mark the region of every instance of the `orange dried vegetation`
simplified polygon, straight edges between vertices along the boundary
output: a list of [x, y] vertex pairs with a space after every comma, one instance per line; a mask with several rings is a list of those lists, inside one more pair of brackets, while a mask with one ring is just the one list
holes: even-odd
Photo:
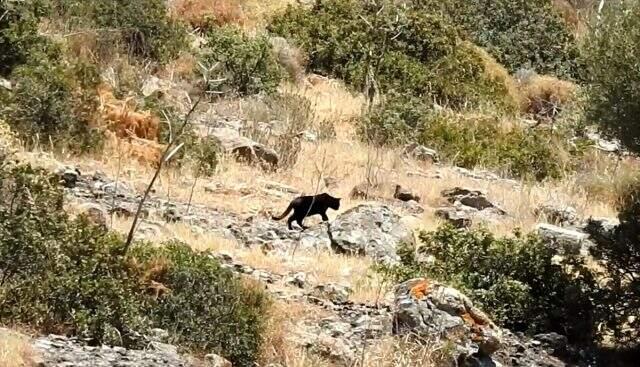
[[181, 19], [198, 28], [205, 28], [211, 23], [218, 25], [234, 24], [243, 25], [246, 19], [241, 7], [236, 0], [177, 0], [173, 2], [171, 12], [174, 17]]
[[413, 297], [417, 299], [421, 299], [425, 297], [430, 291], [430, 285], [427, 280], [424, 280], [419, 283], [411, 288], [410, 293]]

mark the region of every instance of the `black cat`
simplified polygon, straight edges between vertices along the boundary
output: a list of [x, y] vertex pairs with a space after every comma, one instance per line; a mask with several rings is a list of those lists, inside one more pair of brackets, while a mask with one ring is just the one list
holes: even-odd
[[313, 196], [301, 196], [293, 199], [283, 214], [279, 217], [273, 216], [273, 220], [280, 220], [286, 217], [293, 209], [294, 213], [288, 218], [287, 224], [289, 229], [292, 230], [292, 222], [295, 221], [304, 230], [308, 228], [302, 224], [305, 217], [313, 215], [321, 215], [323, 221], [328, 221], [328, 218], [325, 212], [330, 208], [338, 211], [340, 204], [340, 198], [336, 198], [326, 193]]

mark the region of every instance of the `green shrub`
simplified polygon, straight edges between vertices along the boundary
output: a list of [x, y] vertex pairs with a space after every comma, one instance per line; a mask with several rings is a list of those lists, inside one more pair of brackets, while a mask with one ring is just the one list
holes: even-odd
[[29, 58], [33, 56], [37, 57], [40, 55], [32, 55], [47, 51], [51, 45], [45, 38], [38, 35], [38, 23], [41, 17], [47, 14], [48, 10], [44, 1], [37, 1], [21, 2], [2, 0], [0, 3], [0, 28], [0, 75], [5, 77], [10, 74], [14, 67], [26, 63]]
[[11, 76], [17, 85], [12, 91], [0, 91], [0, 101], [4, 103], [0, 110], [0, 118], [4, 119], [28, 145], [41, 144], [48, 146], [52, 143], [57, 146], [69, 147], [77, 151], [86, 151], [100, 148], [102, 134], [91, 127], [99, 117], [96, 112], [98, 101], [96, 87], [100, 80], [97, 69], [92, 65], [80, 62], [70, 65], [47, 58], [32, 60], [26, 64], [16, 67]]
[[245, 285], [237, 280], [228, 270], [222, 269], [217, 261], [205, 255], [196, 253], [183, 243], [166, 243], [162, 248], [151, 251], [151, 259], [160, 259], [167, 263], [166, 270], [154, 280], [168, 286], [171, 290], [167, 296], [160, 298], [151, 312], [151, 316], [157, 325], [161, 325], [169, 331], [173, 342], [199, 352], [206, 353], [214, 352], [222, 355], [238, 366], [254, 366], [262, 340], [261, 336], [264, 325], [264, 315], [269, 304], [266, 294], [260, 289]]
[[358, 134], [366, 141], [381, 144], [398, 144], [414, 141], [436, 150], [452, 164], [467, 168], [482, 166], [500, 170], [514, 177], [541, 180], [548, 178], [559, 178], [567, 167], [571, 167], [572, 162], [563, 131], [554, 133], [545, 130], [529, 129], [520, 126], [506, 127], [502, 118], [494, 115], [456, 113], [444, 110], [437, 111], [430, 108], [415, 98], [392, 95], [385, 104], [379, 106], [363, 118], [358, 126]]
[[0, 318], [4, 324], [19, 325], [45, 333], [52, 332], [88, 338], [92, 344], [108, 344], [142, 348], [145, 331], [156, 326], [168, 330], [172, 341], [194, 353], [217, 352], [239, 366], [253, 366], [261, 346], [266, 310], [269, 304], [266, 294], [256, 287], [244, 284], [208, 254], [195, 252], [183, 243], [171, 242], [159, 247], [145, 243], [134, 243], [127, 257], [122, 255], [125, 245], [122, 237], [90, 224], [83, 216], [71, 221], [63, 210], [63, 195], [56, 178], [28, 166], [4, 167], [0, 168]]
[[98, 28], [98, 36], [113, 47], [115, 43], [122, 42], [126, 52], [134, 56], [153, 59], [160, 62], [165, 62], [175, 58], [187, 46], [186, 27], [169, 17], [164, 0], [140, 0], [136, 1], [118, 0], [93, 1], [75, 0], [51, 0], [55, 7], [56, 15], [64, 19], [68, 27], [75, 28]]
[[[554, 331], [567, 335], [574, 341], [590, 341], [595, 332], [595, 308], [590, 299], [596, 286], [590, 273], [583, 270], [582, 263], [576, 259], [566, 259], [564, 264], [555, 265], [553, 258], [556, 252], [534, 235], [523, 236], [517, 233], [512, 237], [497, 238], [485, 230], [466, 231], [444, 226], [433, 232], [420, 233], [420, 246], [417, 250], [407, 245], [400, 251], [401, 263], [395, 266], [380, 266], [378, 270], [398, 281], [420, 276], [427, 276], [450, 284], [465, 293], [497, 323], [514, 331], [545, 332]], [[428, 264], [419, 262], [417, 253], [433, 256], [433, 262]], [[573, 275], [569, 275], [565, 268], [565, 264], [572, 264]]]
[[203, 52], [201, 60], [203, 68], [202, 72], [207, 84], [208, 91], [219, 94], [236, 93], [240, 95], [249, 95], [264, 92], [270, 93], [275, 91], [280, 82], [284, 78], [284, 73], [277, 61], [267, 37], [261, 35], [250, 38], [239, 29], [230, 26], [228, 27], [214, 27], [209, 30], [206, 35], [208, 47]]
[[542, 74], [553, 74], [558, 76], [573, 77], [578, 76], [579, 66], [577, 61], [579, 53], [575, 38], [559, 14], [555, 11], [551, 0], [448, 0], [444, 1], [422, 0], [414, 0], [423, 11], [433, 12], [439, 9], [449, 15], [453, 21], [465, 30], [473, 42], [487, 49], [491, 55], [513, 72], [521, 68], [531, 68]]
[[619, 215], [620, 225], [610, 232], [600, 227], [596, 222], [590, 223], [588, 229], [597, 244], [592, 249], [592, 254], [597, 259], [601, 260], [601, 264], [605, 270], [604, 275], [607, 280], [601, 300], [602, 313], [606, 327], [614, 331], [617, 340], [621, 346], [639, 348], [640, 331], [640, 280], [636, 274], [640, 274], [640, 184], [636, 182], [625, 194], [620, 203], [620, 211]]
[[429, 12], [410, 4], [398, 7], [391, 1], [379, 1], [377, 7], [374, 3], [354, 0], [329, 0], [318, 2], [311, 8], [291, 6], [272, 20], [269, 29], [272, 33], [295, 40], [296, 44], [308, 52], [310, 61], [309, 66], [312, 71], [342, 79], [358, 90], [369, 90], [377, 88], [384, 93], [393, 91], [425, 99], [434, 99], [443, 104], [456, 108], [466, 104], [471, 105], [500, 101], [504, 97], [504, 88], [500, 88], [496, 81], [486, 77], [482, 60], [463, 42], [459, 30], [450, 19], [441, 13]]
[[640, 144], [637, 140], [640, 136], [640, 90], [637, 85], [640, 81], [640, 74], [638, 70], [638, 60], [640, 56], [640, 1], [624, 1], [621, 6], [607, 4], [601, 22], [595, 24], [591, 33], [586, 39], [584, 48], [585, 70], [585, 77], [590, 85], [587, 90], [586, 117], [588, 122], [597, 123], [606, 134], [621, 141], [627, 149], [636, 152], [640, 152]]

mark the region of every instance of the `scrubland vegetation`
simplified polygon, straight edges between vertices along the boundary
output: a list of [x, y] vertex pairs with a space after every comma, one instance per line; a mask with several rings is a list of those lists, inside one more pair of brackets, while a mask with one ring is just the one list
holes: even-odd
[[[306, 313], [291, 311], [287, 320], [276, 309], [281, 306], [259, 286], [224, 269], [208, 250], [174, 239], [156, 243], [136, 241], [130, 247], [116, 228], [97, 227], [84, 217], [72, 218], [64, 209], [65, 200], [56, 175], [13, 160], [11, 150], [49, 152], [69, 162], [90, 162], [120, 176], [124, 165], [136, 171], [128, 178], [143, 179], [158, 165], [165, 145], [176, 139], [183, 144], [169, 162], [162, 178], [204, 177], [201, 184], [174, 189], [173, 196], [195, 202], [233, 210], [258, 212], [278, 200], [250, 192], [257, 179], [276, 179], [313, 192], [328, 175], [344, 180], [335, 190], [345, 197], [357, 181], [403, 180], [414, 186], [428, 206], [436, 204], [441, 186], [468, 182], [459, 177], [443, 177], [443, 183], [428, 183], [403, 171], [398, 153], [406, 143], [418, 143], [438, 151], [442, 165], [491, 170], [523, 186], [519, 193], [498, 183], [488, 185], [513, 215], [505, 224], [460, 231], [438, 223], [426, 213], [415, 246], [403, 246], [399, 265], [371, 265], [369, 260], [340, 259], [363, 283], [375, 276], [397, 282], [420, 276], [434, 278], [462, 290], [502, 327], [527, 333], [559, 332], [583, 350], [637, 349], [640, 326], [640, 184], [637, 177], [640, 130], [640, 1], [607, 1], [600, 15], [594, 1], [376, 0], [319, 0], [307, 5], [287, 1], [173, 0], [120, 1], [36, 0], [27, 2], [0, 0], [0, 82], [0, 123], [0, 321], [2, 325], [40, 333], [57, 333], [85, 338], [90, 343], [140, 348], [149, 329], [167, 329], [170, 341], [195, 356], [215, 352], [241, 367], [278, 361], [285, 365], [320, 365], [324, 362], [288, 349], [286, 338], [276, 332]], [[621, 224], [610, 237], [597, 238], [591, 255], [599, 260], [597, 266], [572, 256], [558, 260], [541, 238], [529, 232], [536, 221], [531, 206], [540, 199], [570, 201], [588, 216], [617, 213]], [[232, 162], [198, 125], [225, 112], [248, 121], [244, 135], [280, 153], [280, 160], [275, 173]], [[188, 124], [183, 135], [175, 136], [183, 119], [197, 98], [210, 106], [198, 123]], [[204, 184], [215, 176], [237, 195], [208, 198]], [[172, 81], [180, 92], [142, 92], [149, 77]], [[608, 153], [594, 148], [593, 131], [620, 142], [621, 149]], [[8, 348], [27, 359], [28, 350], [7, 342], [0, 346], [0, 362]], [[336, 254], [303, 269], [335, 268]], [[279, 267], [253, 252], [242, 249], [243, 259]], [[394, 340], [391, 345], [424, 357], [410, 342]], [[259, 124], [280, 121], [280, 133]], [[334, 281], [340, 269], [331, 269], [321, 276]], [[370, 301], [371, 289], [363, 289], [358, 300]], [[314, 132], [316, 141], [302, 141], [303, 132]], [[157, 191], [169, 191], [172, 183], [160, 182]], [[393, 360], [380, 349], [376, 358]]]

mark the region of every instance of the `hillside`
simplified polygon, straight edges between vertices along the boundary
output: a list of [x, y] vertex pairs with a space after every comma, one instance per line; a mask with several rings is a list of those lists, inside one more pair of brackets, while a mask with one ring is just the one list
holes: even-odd
[[[258, 1], [254, 0], [103, 0], [0, 0], [0, 367], [51, 366], [632, 366], [639, 351], [640, 309], [638, 144], [640, 7], [639, 1], [607, 2], [599, 12], [597, 1], [381, 0]], [[294, 198], [324, 193], [338, 199], [315, 199], [293, 213], [305, 215], [303, 230], [286, 209]], [[325, 200], [330, 209], [316, 211]]]

